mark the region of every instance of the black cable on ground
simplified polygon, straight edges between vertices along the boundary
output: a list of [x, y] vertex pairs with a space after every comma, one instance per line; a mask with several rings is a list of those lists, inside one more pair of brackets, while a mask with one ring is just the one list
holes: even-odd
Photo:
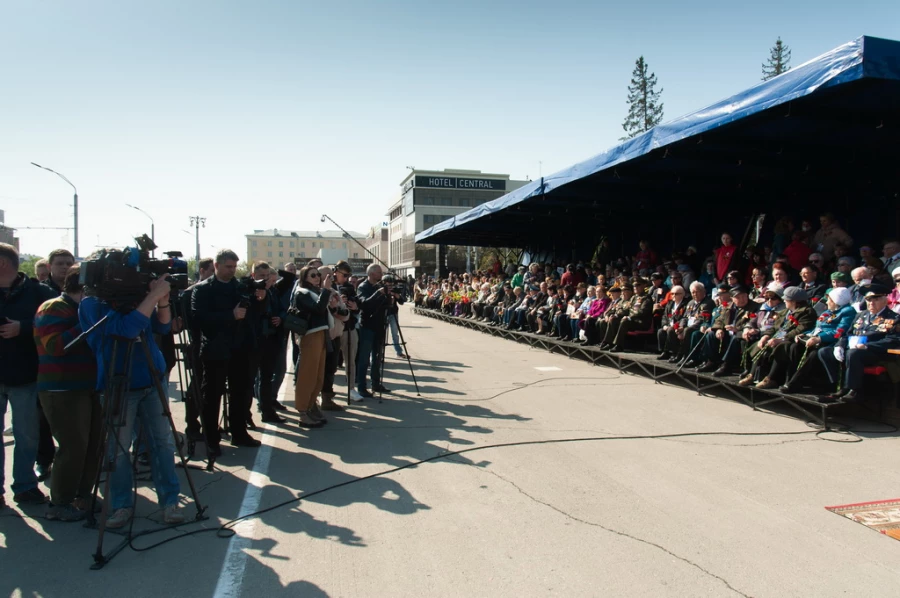
[[[751, 437], [814, 435], [819, 439], [831, 442], [848, 443], [862, 442], [863, 438], [856, 434], [849, 423], [840, 422], [841, 428], [836, 430], [816, 430], [785, 432], [691, 432], [649, 435], [613, 436], [586, 437], [512, 442], [491, 444], [440, 453], [431, 457], [315, 490], [228, 521], [217, 528], [207, 528], [188, 531], [144, 547], [138, 547], [133, 544], [135, 539], [198, 522], [198, 520], [145, 531], [128, 537], [128, 547], [137, 552], [145, 552], [179, 539], [203, 533], [215, 531], [219, 538], [229, 538], [235, 535], [234, 526], [242, 521], [268, 513], [330, 491], [419, 466], [423, 464], [473, 452], [501, 448], [587, 442], [650, 440], [660, 440], [691, 437], [720, 436]], [[514, 391], [526, 388], [548, 381], [571, 379], [558, 377], [541, 379], [506, 390], [484, 400], [489, 400]], [[858, 433], [879, 434], [888, 434], [898, 431], [896, 427], [886, 424], [889, 429], [883, 431], [865, 430]], [[838, 440], [822, 437], [823, 433], [832, 433], [852, 437], [848, 440]]]

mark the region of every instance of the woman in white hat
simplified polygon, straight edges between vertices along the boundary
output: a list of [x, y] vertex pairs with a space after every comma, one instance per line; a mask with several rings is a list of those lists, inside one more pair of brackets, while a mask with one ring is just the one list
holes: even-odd
[[814, 330], [807, 335], [803, 335], [796, 338], [790, 349], [782, 359], [779, 367], [786, 368], [789, 379], [780, 389], [784, 393], [795, 392], [819, 363], [819, 359], [811, 359], [819, 349], [835, 345], [849, 330], [857, 314], [851, 303], [851, 291], [847, 288], [837, 287], [831, 289], [826, 296], [828, 309], [819, 316]]

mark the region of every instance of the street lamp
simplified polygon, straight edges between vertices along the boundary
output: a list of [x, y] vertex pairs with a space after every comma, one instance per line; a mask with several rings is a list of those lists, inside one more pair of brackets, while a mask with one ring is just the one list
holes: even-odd
[[198, 265], [201, 258], [199, 235], [199, 229], [202, 225], [205, 229], [206, 218], [198, 216], [190, 216], [190, 222], [191, 226], [195, 228], [196, 242], [196, 258]]
[[[151, 239], [155, 246], [155, 224], [153, 219], [148, 213], [141, 209], [135, 206], [128, 203], [125, 203], [126, 206], [136, 210], [140, 212], [150, 219], [151, 223]], [[155, 247], [152, 251], [152, 257], [156, 258], [155, 257]]]
[[74, 196], [73, 206], [74, 214], [74, 218], [73, 229], [74, 233], [73, 238], [73, 251], [75, 259], [77, 260], [79, 255], [78, 230], [78, 197], [77, 190], [74, 184], [63, 175], [49, 168], [45, 167], [31, 161], [32, 165], [55, 174], [67, 183], [73, 188]]

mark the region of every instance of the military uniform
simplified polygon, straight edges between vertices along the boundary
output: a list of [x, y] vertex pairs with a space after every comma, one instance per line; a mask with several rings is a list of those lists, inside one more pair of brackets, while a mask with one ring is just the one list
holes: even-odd
[[[691, 300], [687, 305], [676, 330], [670, 335], [671, 351], [675, 354], [675, 358], [686, 358], [698, 341], [701, 335], [700, 328], [704, 326], [710, 326], [712, 322], [712, 315], [715, 309], [715, 304], [708, 296], [700, 301]], [[683, 333], [682, 339], [677, 338], [679, 333]]]
[[[644, 288], [636, 289], [634, 296], [631, 300], [626, 311], [619, 317], [610, 322], [605, 335], [605, 341], [611, 345], [610, 350], [615, 351], [622, 349], [629, 331], [649, 329], [652, 325], [652, 316], [653, 304], [650, 296], [644, 292]], [[645, 287], [647, 282], [637, 278], [634, 285], [640, 287]]]
[[[608, 348], [615, 333], [610, 334], [611, 330], [617, 329], [621, 319], [628, 314], [634, 301], [634, 295], [630, 297], [620, 299], [619, 302], [612, 305], [607, 309], [608, 316], [602, 320], [597, 322], [597, 335], [600, 340], [602, 349]], [[631, 287], [625, 287], [630, 291]]]
[[683, 318], [687, 308], [687, 304], [683, 301], [676, 305], [674, 301], [670, 301], [665, 305], [660, 323], [660, 327], [657, 333], [658, 351], [663, 354], [660, 358], [667, 358], [673, 353], [677, 352], [679, 344], [677, 336], [682, 327]]
[[[840, 391], [835, 395], [843, 395], [850, 391], [861, 391], [863, 384], [864, 368], [884, 360], [888, 349], [900, 347], [900, 315], [885, 307], [875, 316], [868, 311], [860, 312], [855, 319], [847, 336], [840, 339], [836, 348], [827, 347], [820, 349], [817, 354], [826, 371], [830, 381], [835, 384], [841, 379], [841, 364], [834, 352], [844, 352], [844, 373]], [[866, 348], [856, 348], [863, 344]]]
[[[698, 370], [703, 372], [712, 371], [721, 364], [723, 365], [716, 371], [720, 375], [726, 375], [729, 369], [739, 364], [741, 353], [742, 332], [750, 327], [759, 309], [759, 303], [750, 301], [748, 297], [743, 307], [739, 307], [734, 300], [722, 311], [711, 327], [712, 332], [706, 335], [704, 353], [707, 360]], [[725, 331], [722, 339], [717, 338], [716, 334], [720, 330]], [[733, 331], [728, 331], [726, 327], [733, 327]], [[739, 291], [746, 294], [746, 288]]]

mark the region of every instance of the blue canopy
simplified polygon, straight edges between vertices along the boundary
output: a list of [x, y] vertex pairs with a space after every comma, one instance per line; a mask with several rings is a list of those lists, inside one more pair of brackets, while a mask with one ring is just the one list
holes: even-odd
[[710, 213], [732, 218], [787, 205], [813, 204], [841, 211], [863, 197], [897, 197], [900, 181], [897, 164], [900, 131], [900, 42], [863, 36], [772, 79], [760, 83], [732, 97], [655, 128], [584, 161], [530, 183], [502, 197], [464, 212], [417, 235], [416, 242], [501, 247], [545, 248], [571, 243], [574, 232], [594, 233], [633, 222], [640, 228], [671, 226], [674, 219]]

